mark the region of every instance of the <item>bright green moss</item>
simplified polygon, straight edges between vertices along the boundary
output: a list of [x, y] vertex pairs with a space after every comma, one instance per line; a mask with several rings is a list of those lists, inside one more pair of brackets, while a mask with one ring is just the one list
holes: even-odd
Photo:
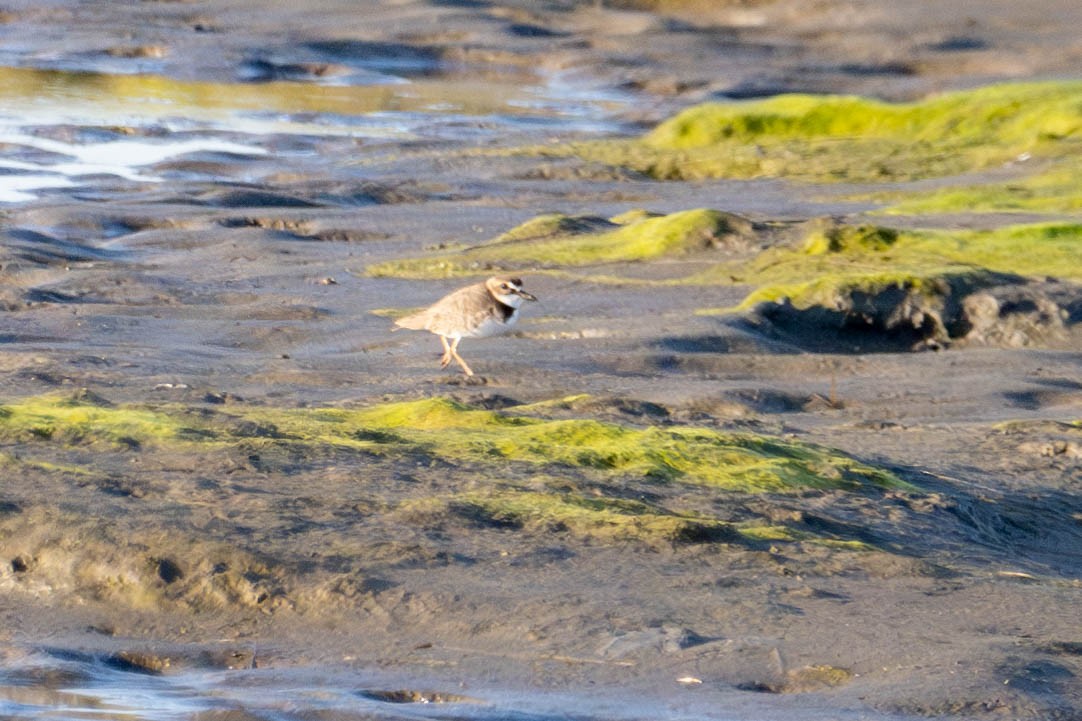
[[1051, 276], [1065, 279], [1082, 280], [1082, 223], [1046, 223], [1003, 227], [992, 230], [930, 233], [920, 233], [909, 248], [912, 253], [938, 253], [948, 261], [960, 264], [975, 265], [989, 270], [1031, 276]]
[[587, 233], [612, 227], [613, 223], [600, 218], [570, 216], [558, 213], [553, 213], [537, 216], [502, 234], [492, 241], [493, 245], [526, 240], [533, 240]]
[[852, 488], [865, 484], [884, 486], [905, 485], [892, 475], [820, 447], [745, 434], [724, 434], [704, 429], [673, 427], [639, 429], [587, 419], [555, 420], [471, 409], [440, 398], [381, 406], [369, 410], [322, 412], [312, 416], [312, 420], [335, 419], [344, 434], [357, 434], [349, 428], [378, 429], [442, 457], [486, 463], [498, 459], [535, 464], [554, 464], [665, 481], [710, 485], [733, 490], [781, 490], [805, 487], [829, 488], [838, 487]]
[[645, 143], [655, 148], [674, 149], [699, 148], [731, 140], [754, 142], [766, 137], [790, 137], [797, 138], [881, 136], [894, 134], [903, 130], [917, 131], [918, 106], [900, 106], [856, 97], [803, 95], [793, 94], [763, 100], [740, 103], [713, 103], [696, 106], [661, 124], [644, 138]]
[[542, 269], [557, 267], [576, 267], [618, 262], [634, 262], [679, 255], [705, 248], [718, 238], [734, 232], [746, 232], [743, 226], [747, 222], [715, 210], [697, 209], [660, 216], [645, 214], [625, 214], [611, 222], [557, 215], [545, 215], [530, 220], [487, 243], [455, 253], [392, 261], [369, 266], [366, 271], [369, 275], [420, 278], [454, 276], [501, 270]]
[[591, 160], [629, 167], [665, 179], [784, 177], [806, 180], [893, 181], [946, 176], [992, 167], [1029, 153], [1029, 157], [1057, 157], [1082, 155], [1082, 82], [1047, 83], [1000, 85], [940, 95], [916, 103], [892, 104], [863, 98], [839, 96], [786, 95], [757, 101], [706, 104], [689, 108], [638, 140], [627, 142], [599, 142], [576, 145], [569, 151]]

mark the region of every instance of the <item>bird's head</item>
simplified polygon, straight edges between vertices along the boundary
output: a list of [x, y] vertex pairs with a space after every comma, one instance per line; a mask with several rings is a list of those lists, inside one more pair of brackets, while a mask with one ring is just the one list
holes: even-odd
[[522, 280], [517, 278], [509, 278], [493, 277], [486, 280], [486, 288], [497, 300], [505, 305], [515, 308], [519, 307], [523, 300], [536, 301], [536, 297], [522, 289]]

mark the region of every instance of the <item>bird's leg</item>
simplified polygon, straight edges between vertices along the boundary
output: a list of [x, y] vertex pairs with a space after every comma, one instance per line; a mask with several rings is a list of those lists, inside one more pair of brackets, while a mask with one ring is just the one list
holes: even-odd
[[451, 362], [454, 352], [452, 348], [449, 344], [445, 336], [439, 336], [444, 349], [444, 352], [441, 358], [440, 363], [441, 369], [446, 367]]
[[456, 338], [451, 344], [449, 350], [450, 354], [458, 363], [462, 368], [468, 377], [472, 377], [474, 374], [467, 364], [457, 352], [457, 346], [461, 338]]

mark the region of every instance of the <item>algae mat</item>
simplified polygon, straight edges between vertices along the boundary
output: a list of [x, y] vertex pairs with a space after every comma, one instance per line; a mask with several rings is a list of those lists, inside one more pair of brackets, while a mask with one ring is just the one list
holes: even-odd
[[[709, 178], [785, 178], [800, 182], [893, 184], [892, 190], [855, 194], [851, 199], [882, 203], [890, 214], [1001, 213], [1074, 213], [1082, 206], [1082, 87], [1076, 81], [996, 85], [942, 94], [909, 103], [890, 103], [854, 96], [784, 95], [763, 100], [698, 105], [683, 111], [636, 140], [595, 142], [539, 152], [556, 157], [569, 152], [587, 160], [626, 167], [657, 179], [690, 180]], [[940, 187], [928, 191], [913, 182], [940, 178]]]
[[[557, 469], [642, 480], [662, 484], [680, 483], [746, 493], [797, 491], [803, 489], [915, 489], [890, 473], [822, 447], [751, 434], [673, 425], [636, 428], [584, 418], [552, 419], [533, 414], [574, 408], [589, 397], [511, 407], [500, 412], [476, 408], [445, 398], [405, 401], [366, 408], [274, 409], [257, 406], [216, 411], [206, 407], [166, 406], [116, 406], [92, 395], [36, 397], [0, 406], [0, 438], [28, 449], [67, 450], [83, 448], [118, 453], [128, 450], [228, 452], [244, 441], [250, 449], [265, 446], [295, 450], [299, 457], [317, 457], [331, 451], [359, 453], [364, 458], [421, 456], [444, 462], [503, 465], [510, 464], [553, 472]], [[41, 468], [81, 472], [71, 467], [39, 463]]]
[[[0, 406], [0, 440], [11, 450], [0, 455], [0, 467], [68, 493], [25, 496], [10, 493], [3, 519], [2, 552], [17, 561], [16, 587], [50, 589], [73, 601], [122, 603], [148, 611], [163, 603], [194, 612], [231, 608], [300, 611], [357, 603], [357, 578], [386, 572], [390, 558], [417, 552], [386, 549], [427, 529], [476, 527], [548, 537], [548, 542], [675, 547], [706, 544], [749, 550], [779, 544], [810, 555], [845, 553], [892, 556], [902, 547], [863, 528], [815, 526], [798, 514], [740, 510], [752, 499], [782, 499], [811, 493], [844, 496], [866, 504], [883, 495], [919, 499], [925, 492], [889, 471], [817, 445], [747, 433], [674, 425], [634, 427], [575, 416], [591, 399], [580, 397], [490, 411], [440, 397], [353, 409], [115, 405], [96, 395], [32, 397]], [[76, 512], [83, 495], [115, 508], [96, 521]], [[306, 487], [323, 498], [296, 504], [295, 493]], [[403, 473], [427, 477], [422, 489], [400, 481]], [[289, 521], [264, 518], [288, 508]], [[322, 573], [303, 571], [319, 556]], [[237, 537], [237, 522], [246, 527], [260, 525]], [[347, 570], [333, 570], [348, 557]]]
[[758, 101], [704, 104], [685, 110], [639, 139], [625, 142], [602, 142], [574, 146], [572, 151], [586, 158], [634, 168], [656, 178], [673, 179], [784, 177], [808, 181], [887, 181], [941, 177], [984, 169], [1019, 159], [1080, 157], [1082, 122], [1082, 85], [1072, 82], [1001, 85], [944, 94], [917, 102], [896, 104], [849, 96], [785, 95]]
[[[649, 262], [690, 256], [707, 268], [670, 282], [740, 284], [790, 283], [799, 278], [896, 274], [900, 277], [932, 277], [949, 273], [985, 271], [1026, 276], [1055, 276], [1074, 281], [1082, 279], [1082, 261], [1077, 251], [1082, 234], [1082, 224], [1067, 222], [1012, 225], [986, 230], [900, 229], [884, 226], [856, 226], [822, 220], [793, 227], [787, 234], [789, 242], [757, 252], [759, 247], [780, 239], [782, 224], [757, 224], [734, 214], [712, 209], [694, 209], [662, 215], [639, 211], [608, 219], [581, 216], [545, 215], [536, 217], [484, 243], [421, 257], [368, 265], [368, 275], [423, 278], [469, 275], [497, 271], [523, 271], [540, 272]], [[743, 251], [737, 260], [724, 257], [733, 251]]]
[[739, 216], [711, 209], [694, 209], [665, 215], [652, 214], [646, 211], [630, 212], [608, 219], [597, 217], [550, 214], [536, 217], [484, 243], [418, 258], [388, 261], [367, 266], [366, 273], [374, 277], [389, 276], [413, 278], [449, 277], [515, 269], [550, 270], [596, 266], [618, 263], [643, 262], [686, 256], [724, 243], [749, 239], [752, 233], [752, 224]]

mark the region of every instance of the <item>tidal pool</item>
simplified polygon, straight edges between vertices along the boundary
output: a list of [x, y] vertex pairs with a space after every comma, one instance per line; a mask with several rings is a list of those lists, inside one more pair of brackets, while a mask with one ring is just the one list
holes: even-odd
[[235, 83], [178, 80], [158, 75], [110, 75], [96, 72], [0, 67], [0, 204], [32, 200], [42, 189], [74, 187], [97, 175], [142, 183], [159, 183], [163, 178], [144, 169], [155, 163], [199, 153], [263, 156], [268, 136], [294, 135], [324, 137], [335, 136], [405, 142], [420, 139], [480, 141], [506, 134], [569, 131], [591, 134], [612, 132], [620, 126], [611, 116], [630, 101], [614, 92], [593, 92], [553, 73], [503, 79], [460, 74], [411, 78], [391, 75], [363, 76], [369, 83], [352, 85], [286, 81]]

